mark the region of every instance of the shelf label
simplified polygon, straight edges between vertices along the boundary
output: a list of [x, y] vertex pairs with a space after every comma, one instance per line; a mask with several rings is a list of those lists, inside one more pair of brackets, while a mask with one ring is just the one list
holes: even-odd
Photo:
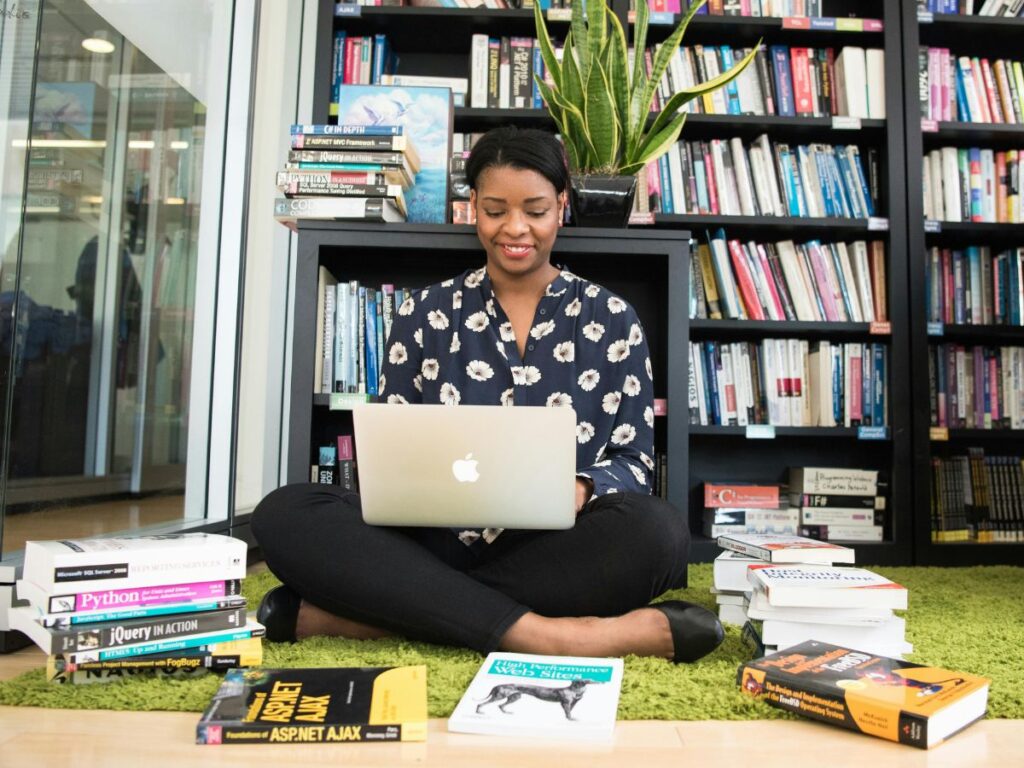
[[359, 405], [365, 404], [370, 401], [370, 396], [366, 394], [344, 393], [330, 393], [329, 406], [329, 410], [350, 410]]
[[646, 226], [655, 225], [655, 217], [653, 212], [642, 213], [640, 212], [632, 212], [627, 223], [631, 226], [637, 225]]
[[941, 233], [942, 229], [941, 222], [937, 220], [924, 220], [924, 231], [927, 233]]
[[810, 29], [810, 21], [808, 17], [791, 17], [782, 17], [782, 29]]
[[867, 231], [889, 231], [889, 219], [884, 217], [869, 217], [867, 220]]
[[675, 15], [670, 12], [651, 12], [649, 15], [649, 25], [673, 25], [675, 20]]
[[337, 3], [335, 6], [335, 16], [340, 17], [361, 17], [361, 12], [362, 6], [355, 3]]
[[776, 439], [775, 425], [746, 425], [745, 437], [748, 439]]
[[869, 326], [869, 333], [872, 335], [891, 335], [891, 321], [872, 321]]
[[927, 323], [927, 336], [944, 336], [944, 324], [941, 322], [931, 321]]
[[884, 30], [884, 22], [879, 19], [870, 19], [866, 18], [862, 20], [863, 22], [863, 30], [866, 32], [880, 32]]
[[922, 119], [921, 124], [921, 130], [925, 133], [937, 133], [939, 130], [939, 124], [937, 120], [927, 119]]
[[667, 416], [667, 398], [655, 398], [653, 402], [653, 411], [655, 416]]
[[888, 426], [858, 426], [857, 435], [857, 439], [862, 440], [884, 440], [888, 439]]
[[864, 20], [859, 18], [836, 18], [836, 22], [835, 27], [837, 31], [854, 32], [860, 32], [864, 31]]
[[930, 24], [934, 22], [934, 13], [927, 11], [921, 11], [919, 10], [917, 15], [918, 23], [921, 24]]
[[838, 130], [860, 130], [862, 126], [861, 122], [861, 118], [850, 116], [833, 116], [832, 121], [832, 128]]
[[836, 19], [833, 17], [810, 17], [810, 28], [816, 30], [836, 30]]
[[572, 10], [567, 8], [551, 8], [547, 10], [547, 19], [550, 21], [571, 21]]
[[929, 439], [932, 441], [949, 441], [949, 432], [948, 427], [936, 427], [932, 426], [929, 431]]

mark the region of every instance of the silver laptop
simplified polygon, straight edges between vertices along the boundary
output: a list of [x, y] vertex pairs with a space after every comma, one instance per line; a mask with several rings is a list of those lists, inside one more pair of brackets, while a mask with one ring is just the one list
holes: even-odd
[[532, 529], [568, 529], [575, 522], [575, 412], [570, 408], [529, 407], [366, 404], [353, 409], [358, 478], [364, 521], [376, 525]]

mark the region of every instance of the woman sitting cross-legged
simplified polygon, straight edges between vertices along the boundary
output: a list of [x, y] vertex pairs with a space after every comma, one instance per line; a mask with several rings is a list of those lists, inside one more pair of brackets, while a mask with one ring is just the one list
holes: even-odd
[[573, 407], [577, 424], [575, 526], [553, 531], [388, 527], [363, 522], [358, 495], [330, 485], [288, 485], [269, 494], [256, 508], [251, 525], [271, 571], [284, 583], [265, 597], [257, 615], [274, 641], [318, 635], [372, 638], [393, 634], [435, 643], [466, 646], [484, 653], [498, 649], [525, 653], [583, 656], [649, 655], [690, 663], [715, 649], [724, 637], [714, 613], [681, 600], [651, 604], [652, 599], [685, 583], [689, 537], [686, 515], [650, 493], [653, 468], [653, 378], [645, 335], [632, 307], [606, 289], [551, 264], [551, 252], [563, 217], [569, 176], [560, 142], [545, 131], [502, 128], [489, 131], [474, 147], [466, 169], [486, 264], [414, 295], [397, 310], [387, 343], [379, 391], [386, 402]]

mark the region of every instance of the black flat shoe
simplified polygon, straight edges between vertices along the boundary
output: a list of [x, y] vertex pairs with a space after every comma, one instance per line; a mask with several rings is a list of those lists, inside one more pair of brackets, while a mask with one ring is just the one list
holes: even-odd
[[698, 660], [718, 647], [724, 638], [724, 631], [720, 622], [713, 612], [698, 605], [683, 601], [665, 601], [648, 606], [659, 610], [667, 617], [674, 645], [674, 655], [672, 661], [676, 663], [688, 663]]
[[266, 629], [266, 639], [273, 642], [296, 642], [295, 633], [298, 613], [301, 602], [301, 597], [287, 586], [281, 585], [267, 592], [262, 599], [257, 611], [257, 619]]

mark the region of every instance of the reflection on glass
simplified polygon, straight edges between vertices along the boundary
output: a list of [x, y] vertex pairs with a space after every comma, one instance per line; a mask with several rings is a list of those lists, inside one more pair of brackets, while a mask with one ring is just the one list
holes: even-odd
[[[9, 137], [8, 155], [20, 148], [27, 164], [20, 230], [6, 242], [0, 312], [2, 353], [13, 365], [3, 383], [10, 405], [4, 450], [7, 458], [3, 553], [22, 549], [24, 539], [37, 537], [42, 519], [64, 536], [110, 532], [182, 518], [185, 471], [200, 187], [206, 108], [187, 88], [190, 73], [167, 73], [146, 54], [153, 48], [127, 38], [82, 0], [56, 0], [43, 4], [31, 121], [27, 135]], [[108, 501], [83, 511], [81, 501], [99, 497]]]

